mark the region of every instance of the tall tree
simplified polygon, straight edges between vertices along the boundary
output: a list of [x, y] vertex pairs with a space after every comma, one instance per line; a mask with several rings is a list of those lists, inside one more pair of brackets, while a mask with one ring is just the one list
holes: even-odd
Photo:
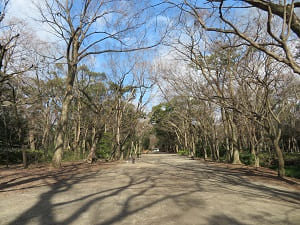
[[[112, 0], [86, 0], [82, 1], [74, 0], [45, 0], [43, 4], [38, 6], [41, 17], [41, 21], [48, 24], [57, 37], [64, 42], [64, 57], [67, 68], [65, 92], [62, 104], [61, 116], [59, 122], [59, 127], [55, 146], [55, 151], [52, 163], [54, 167], [60, 167], [63, 153], [64, 139], [67, 125], [69, 109], [72, 98], [72, 93], [75, 79], [79, 63], [88, 56], [101, 54], [109, 52], [124, 52], [133, 51], [141, 49], [146, 49], [157, 45], [159, 43], [149, 46], [142, 46], [143, 41], [138, 38], [134, 39], [125, 39], [128, 35], [139, 29], [142, 33], [141, 27], [145, 22], [141, 18], [140, 12], [143, 14], [143, 10], [139, 11], [135, 11], [137, 5], [133, 2]], [[131, 45], [135, 42], [135, 46]]]

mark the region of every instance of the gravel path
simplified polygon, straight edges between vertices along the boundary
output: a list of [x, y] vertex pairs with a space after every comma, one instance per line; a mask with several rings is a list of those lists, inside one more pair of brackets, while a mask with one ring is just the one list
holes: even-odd
[[172, 224], [176, 225], [195, 224], [224, 225], [258, 225], [271, 224], [286, 225], [291, 224], [300, 225], [300, 195], [299, 191], [276, 185], [265, 185], [261, 182], [250, 181], [240, 174], [225, 168], [221, 168], [205, 163], [169, 154], [146, 154], [134, 164], [128, 162], [117, 164], [108, 168], [82, 173], [76, 173], [71, 176], [58, 179], [56, 183], [24, 189], [23, 191], [0, 192], [0, 225], [9, 224], [47, 225], [62, 224], [90, 225], [126, 224], [153, 225], [160, 224], [165, 225]]

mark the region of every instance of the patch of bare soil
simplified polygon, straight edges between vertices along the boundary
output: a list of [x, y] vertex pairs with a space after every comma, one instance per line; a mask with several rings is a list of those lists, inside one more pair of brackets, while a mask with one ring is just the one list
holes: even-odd
[[119, 162], [109, 162], [97, 161], [96, 163], [90, 164], [83, 162], [64, 162], [61, 168], [57, 169], [53, 168], [50, 164], [35, 164], [31, 165], [25, 170], [22, 165], [14, 165], [7, 168], [4, 166], [0, 166], [0, 192], [11, 193], [11, 192], [22, 191], [33, 188], [53, 184], [62, 180], [70, 178], [75, 176], [78, 174], [98, 171], [102, 169], [108, 168], [118, 163]]
[[272, 185], [279, 185], [287, 188], [291, 188], [296, 190], [300, 190], [300, 179], [288, 177], [283, 178], [279, 178], [277, 175], [277, 171], [272, 170], [268, 168], [261, 167], [257, 167], [249, 166], [241, 164], [232, 164], [216, 162], [209, 161], [205, 161], [202, 159], [198, 159], [209, 165], [220, 168], [224, 168], [228, 169], [232, 172], [234, 173], [241, 174], [242, 176], [250, 181], [257, 182], [259, 182]]

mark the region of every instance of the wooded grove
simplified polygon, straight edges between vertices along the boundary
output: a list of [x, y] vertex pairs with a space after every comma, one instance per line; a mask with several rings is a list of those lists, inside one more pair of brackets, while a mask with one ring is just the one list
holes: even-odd
[[280, 178], [286, 175], [299, 176], [300, 166], [300, 79], [300, 2], [292, 0], [242, 0], [232, 1], [214, 0], [204, 1], [190, 0], [132, 1], [114, 0], [49, 0], [33, 1], [34, 15], [24, 18], [8, 12], [14, 12], [11, 0], [0, 0], [0, 164], [7, 165], [22, 163], [25, 168], [30, 164], [46, 162], [57, 168], [61, 167], [63, 161], [83, 160], [87, 163], [92, 163], [99, 159], [109, 161], [120, 160], [138, 157], [147, 150], [158, 147], [160, 151], [177, 153], [207, 160], [273, 168], [277, 170]]

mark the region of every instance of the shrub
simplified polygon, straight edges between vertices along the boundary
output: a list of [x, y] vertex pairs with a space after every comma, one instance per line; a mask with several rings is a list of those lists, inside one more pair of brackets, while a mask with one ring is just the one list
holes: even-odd
[[183, 150], [180, 150], [176, 153], [182, 156], [186, 156], [189, 155], [189, 151], [185, 149], [181, 149]]
[[110, 157], [112, 150], [111, 148], [112, 144], [112, 139], [113, 137], [111, 133], [104, 133], [104, 134], [101, 139], [99, 145], [97, 147], [96, 154], [98, 158], [106, 159]]
[[252, 153], [246, 152], [240, 152], [240, 159], [243, 164], [248, 165], [254, 165], [255, 163], [255, 159], [254, 155], [250, 154]]

